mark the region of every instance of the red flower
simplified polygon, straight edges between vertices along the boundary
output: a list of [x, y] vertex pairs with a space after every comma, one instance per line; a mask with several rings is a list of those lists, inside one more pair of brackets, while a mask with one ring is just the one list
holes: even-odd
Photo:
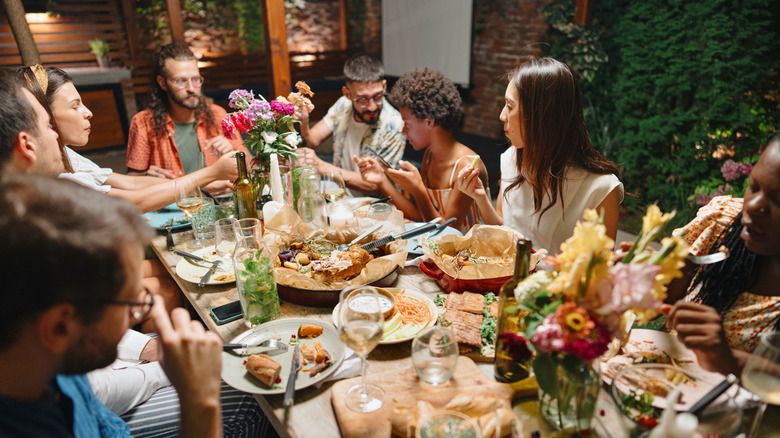
[[232, 115], [232, 121], [238, 131], [242, 133], [242, 134], [246, 134], [251, 128], [251, 123], [247, 115], [243, 112], [237, 112]]
[[527, 342], [523, 335], [519, 335], [510, 331], [505, 331], [498, 336], [501, 342], [505, 345], [510, 356], [517, 362], [522, 362], [531, 358], [532, 353], [528, 347]]
[[235, 129], [235, 127], [231, 121], [231, 116], [226, 116], [221, 122], [222, 132], [223, 130], [223, 136], [229, 139], [233, 139], [234, 138], [233, 134]]

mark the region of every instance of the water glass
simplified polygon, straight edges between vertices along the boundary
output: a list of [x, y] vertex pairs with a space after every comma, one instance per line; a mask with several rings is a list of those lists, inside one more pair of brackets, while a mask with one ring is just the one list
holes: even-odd
[[195, 237], [198, 241], [214, 238], [215, 232], [214, 224], [216, 220], [216, 213], [213, 199], [209, 198], [204, 198], [201, 208], [191, 216], [192, 226]]
[[367, 212], [367, 216], [377, 219], [386, 219], [391, 212], [395, 210], [394, 206], [390, 204], [386, 203], [376, 203], [370, 205]]
[[231, 259], [236, 243], [233, 224], [237, 220], [234, 218], [223, 218], [217, 220], [214, 225], [215, 231], [215, 237], [214, 250], [217, 256], [224, 259]]
[[433, 326], [422, 331], [414, 339], [412, 345], [412, 361], [419, 378], [426, 382], [437, 385], [447, 382], [452, 377], [457, 363], [459, 352], [457, 341], [451, 329], [439, 326]]

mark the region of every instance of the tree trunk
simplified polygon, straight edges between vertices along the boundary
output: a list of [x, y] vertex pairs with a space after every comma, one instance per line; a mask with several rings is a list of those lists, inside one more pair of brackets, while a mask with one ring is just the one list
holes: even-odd
[[9, 22], [19, 50], [23, 65], [28, 66], [40, 63], [40, 55], [25, 17], [25, 11], [23, 6], [21, 0], [1, 0], [7, 14]]

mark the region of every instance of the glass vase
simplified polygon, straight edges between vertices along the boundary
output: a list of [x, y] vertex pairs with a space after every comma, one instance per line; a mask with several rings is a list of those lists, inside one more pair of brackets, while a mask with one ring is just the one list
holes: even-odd
[[[591, 421], [594, 414], [600, 388], [600, 374], [596, 365], [570, 357], [558, 360], [547, 357], [540, 358], [538, 355], [536, 361], [546, 362], [551, 359], [541, 376], [537, 372], [537, 379], [539, 383], [539, 397], [541, 414], [550, 425], [557, 430], [565, 430], [576, 431], [590, 429]], [[538, 368], [536, 363], [534, 367], [535, 372]]]
[[236, 239], [236, 245], [233, 255], [233, 261], [239, 298], [245, 321], [253, 326], [276, 319], [280, 316], [280, 306], [274, 274], [272, 254], [261, 238], [262, 234], [260, 219], [248, 218], [234, 222], [233, 227]]

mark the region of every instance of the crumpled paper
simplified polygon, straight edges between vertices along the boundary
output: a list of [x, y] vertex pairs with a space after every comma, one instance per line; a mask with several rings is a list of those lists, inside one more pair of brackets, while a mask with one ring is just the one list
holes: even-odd
[[[369, 217], [357, 218], [346, 227], [329, 227], [323, 230], [315, 229], [301, 220], [300, 216], [287, 204], [265, 225], [265, 232], [263, 239], [272, 254], [276, 256], [278, 252], [289, 247], [292, 242], [301, 241], [307, 238], [325, 238], [337, 244], [349, 242], [363, 232], [376, 224], [377, 220]], [[358, 276], [347, 281], [335, 279], [327, 283], [310, 277], [295, 270], [281, 267], [277, 257], [275, 257], [275, 279], [278, 284], [308, 290], [334, 290], [353, 285], [367, 284], [384, 277], [399, 267], [403, 267], [408, 252], [404, 251], [406, 240], [400, 239], [387, 245], [391, 254], [371, 260]], [[361, 243], [365, 243], [392, 234], [399, 234], [405, 231], [402, 212], [394, 210], [387, 219], [381, 221], [382, 226]]]

